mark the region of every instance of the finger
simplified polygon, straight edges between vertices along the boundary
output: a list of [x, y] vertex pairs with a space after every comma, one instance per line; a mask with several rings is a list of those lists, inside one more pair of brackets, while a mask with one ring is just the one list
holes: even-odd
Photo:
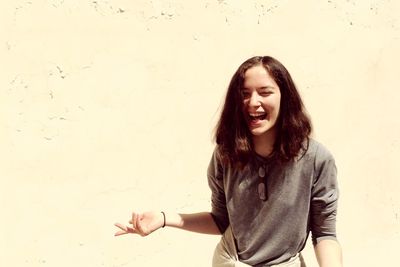
[[130, 233], [136, 233], [137, 232], [136, 229], [135, 229], [131, 227], [127, 226], [126, 229], [127, 227], [127, 232]]
[[115, 223], [114, 225], [122, 230], [126, 232], [128, 231], [126, 226], [120, 223]]
[[120, 229], [122, 230], [120, 231], [119, 231], [114, 235], [118, 235], [132, 233], [137, 233], [137, 232], [134, 228], [120, 224], [121, 223], [115, 223], [117, 224], [113, 224]]
[[132, 215], [132, 224], [134, 229], [135, 229], [137, 228], [138, 214], [133, 212]]
[[138, 218], [137, 223], [137, 228], [136, 228], [138, 233], [143, 236], [144, 235], [146, 235], [145, 230], [144, 232], [142, 221], [141, 223], [141, 218]]
[[135, 229], [129, 226], [126, 226], [119, 223], [115, 224], [115, 226], [116, 226], [121, 229], [121, 230], [126, 232], [129, 233], [134, 233], [135, 231]]
[[120, 229], [120, 230], [115, 233], [114, 236], [118, 236], [123, 235], [128, 233], [128, 231], [127, 227], [119, 223], [115, 223], [114, 225]]
[[118, 236], [128, 234], [128, 232], [124, 231], [119, 231], [115, 233], [114, 236]]

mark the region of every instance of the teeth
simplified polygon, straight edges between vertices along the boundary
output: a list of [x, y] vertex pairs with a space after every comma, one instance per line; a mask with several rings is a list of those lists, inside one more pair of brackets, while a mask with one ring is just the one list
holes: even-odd
[[265, 119], [266, 115], [266, 113], [249, 113], [250, 119], [253, 120], [261, 120]]
[[262, 116], [266, 114], [264, 113], [249, 113], [250, 116], [255, 117]]

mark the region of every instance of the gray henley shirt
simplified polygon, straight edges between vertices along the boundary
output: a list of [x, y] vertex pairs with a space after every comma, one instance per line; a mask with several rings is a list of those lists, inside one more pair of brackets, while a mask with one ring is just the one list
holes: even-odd
[[[335, 230], [338, 193], [335, 162], [330, 152], [323, 146], [311, 138], [308, 148], [304, 155], [286, 163], [277, 164], [273, 159], [266, 159], [257, 155], [255, 161], [248, 164], [240, 170], [223, 165], [219, 159], [217, 147], [214, 152], [208, 168], [208, 182], [212, 192], [212, 215], [221, 233], [230, 225], [236, 241], [239, 259], [243, 262], [256, 267], [267, 266], [283, 262], [294, 256], [304, 248], [310, 230], [314, 244], [323, 239], [336, 239], [336, 228]], [[266, 170], [265, 182], [267, 193], [267, 200], [260, 199], [257, 187], [260, 182], [258, 171], [261, 166]]]

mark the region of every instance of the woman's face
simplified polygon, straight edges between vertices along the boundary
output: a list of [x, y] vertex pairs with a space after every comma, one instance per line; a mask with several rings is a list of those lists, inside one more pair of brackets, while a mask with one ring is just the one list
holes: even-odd
[[249, 129], [253, 136], [274, 136], [275, 132], [275, 126], [279, 115], [281, 95], [279, 87], [274, 80], [269, 74], [267, 70], [261, 65], [253, 66], [245, 72], [244, 82], [242, 90], [244, 108], [243, 112]]

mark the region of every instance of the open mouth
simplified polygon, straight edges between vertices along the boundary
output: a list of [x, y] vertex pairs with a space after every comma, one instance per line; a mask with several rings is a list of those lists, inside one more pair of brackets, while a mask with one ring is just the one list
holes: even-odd
[[267, 114], [265, 113], [261, 114], [249, 114], [249, 116], [250, 120], [254, 122], [257, 121], [266, 119]]

